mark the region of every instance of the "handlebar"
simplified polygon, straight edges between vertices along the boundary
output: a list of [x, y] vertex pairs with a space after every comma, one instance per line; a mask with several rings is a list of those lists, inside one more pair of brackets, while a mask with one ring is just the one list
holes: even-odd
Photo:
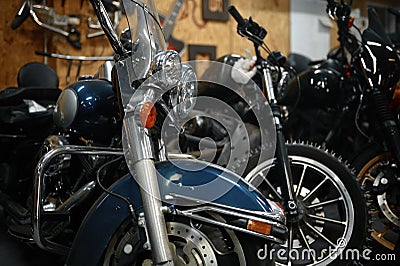
[[347, 3], [346, 4], [344, 0], [341, 0], [341, 3], [339, 3], [334, 0], [328, 0], [328, 4], [326, 10], [326, 11], [331, 18], [336, 21], [348, 21], [350, 17], [352, 0], [351, 0]]
[[14, 30], [16, 29], [29, 17], [30, 13], [30, 9], [28, 5], [27, 1], [24, 1], [22, 5], [17, 13], [14, 18], [12, 22], [11, 28]]
[[123, 56], [127, 53], [126, 52], [115, 31], [113, 27], [113, 25], [103, 4], [100, 0], [90, 0], [91, 5], [92, 5], [94, 10], [102, 28], [110, 43], [113, 49], [118, 55]]
[[234, 6], [230, 6], [228, 9], [228, 11], [237, 22], [239, 26], [241, 26], [245, 24], [245, 21], [238, 11]]
[[237, 22], [238, 23], [237, 30], [238, 34], [245, 37], [251, 41], [256, 45], [260, 46], [263, 42], [263, 40], [267, 34], [267, 32], [264, 28], [253, 21], [251, 17], [248, 18], [250, 19], [244, 19], [240, 14], [237, 9], [233, 6], [228, 7], [228, 11]]

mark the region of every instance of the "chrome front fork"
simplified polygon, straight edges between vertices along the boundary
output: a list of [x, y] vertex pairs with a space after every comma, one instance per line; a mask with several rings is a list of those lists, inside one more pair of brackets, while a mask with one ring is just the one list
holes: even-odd
[[154, 265], [173, 265], [172, 255], [170, 250], [169, 243], [164, 215], [162, 211], [162, 205], [159, 188], [157, 180], [157, 175], [152, 152], [150, 145], [151, 141], [146, 129], [137, 124], [133, 116], [124, 119], [124, 127], [126, 135], [127, 147], [125, 147], [131, 155], [127, 157], [127, 162], [131, 170], [133, 169], [136, 180], [139, 185], [141, 194], [145, 219], [145, 224], [149, 239]]
[[142, 159], [134, 164], [137, 180], [140, 186], [140, 190], [142, 199], [146, 225], [153, 257], [156, 265], [172, 264], [172, 255], [169, 247], [169, 243], [164, 216], [162, 212], [162, 207], [154, 162], [152, 159]]

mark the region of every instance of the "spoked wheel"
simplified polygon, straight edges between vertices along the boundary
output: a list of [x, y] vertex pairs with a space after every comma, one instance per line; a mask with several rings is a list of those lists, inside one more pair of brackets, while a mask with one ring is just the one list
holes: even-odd
[[[176, 220], [168, 219], [166, 223], [170, 247], [175, 265], [270, 265], [272, 261], [264, 260], [260, 260], [257, 256], [257, 251], [261, 249], [265, 249], [265, 245], [264, 241], [253, 237], [250, 241], [250, 236], [235, 234], [232, 230], [227, 230], [185, 219], [180, 219]], [[144, 229], [140, 229], [129, 220], [127, 220], [114, 235], [109, 244], [105, 253], [104, 260], [104, 265], [153, 265], [151, 255], [151, 251], [144, 248], [146, 246]]]
[[[332, 263], [342, 265], [346, 261], [361, 260], [361, 249], [366, 238], [367, 225], [365, 201], [359, 186], [348, 168], [329, 153], [310, 145], [300, 144], [287, 144], [291, 169], [293, 174], [294, 192], [297, 200], [298, 210], [298, 215], [291, 217], [287, 216], [287, 224], [289, 231], [289, 237], [285, 244], [273, 247], [277, 265], [324, 265]], [[271, 160], [261, 164], [246, 176], [247, 180], [254, 185], [268, 198], [278, 201], [284, 202], [281, 192], [284, 180], [278, 174], [275, 160]], [[349, 252], [344, 252], [349, 249], [357, 249], [357, 252]], [[359, 259], [356, 254], [360, 254]]]
[[367, 149], [359, 156], [354, 160], [353, 165], [358, 173], [358, 178], [365, 191], [367, 199], [367, 205], [372, 214], [372, 228], [371, 237], [375, 239], [380, 244], [391, 250], [399, 250], [400, 247], [395, 244], [399, 243], [400, 229], [400, 182], [397, 180], [398, 176], [398, 171], [390, 154], [384, 152], [380, 146], [376, 145]]

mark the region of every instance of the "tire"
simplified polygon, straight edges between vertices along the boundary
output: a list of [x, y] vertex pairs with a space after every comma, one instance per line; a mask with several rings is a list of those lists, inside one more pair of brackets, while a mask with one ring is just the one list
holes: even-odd
[[[400, 205], [398, 201], [400, 193], [400, 184], [392, 178], [398, 176], [398, 171], [395, 166], [393, 157], [388, 153], [384, 152], [383, 148], [378, 145], [371, 145], [355, 158], [352, 164], [357, 173], [357, 177], [360, 183], [364, 188], [368, 200], [367, 205], [372, 216], [372, 228], [371, 237], [384, 247], [391, 251], [400, 251]], [[386, 184], [381, 184], [382, 177], [388, 180], [393, 179]]]
[[[264, 240], [241, 233], [236, 233], [232, 231], [217, 227], [178, 217], [166, 217], [166, 221], [168, 236], [172, 247], [172, 251], [174, 259], [174, 265], [247, 265], [251, 266], [256, 265], [272, 265], [272, 261], [257, 258], [257, 251], [268, 249], [269, 247]], [[129, 219], [124, 222], [115, 233], [108, 245], [104, 255], [103, 265], [152, 265], [151, 255], [151, 251], [144, 249], [146, 239], [144, 229], [140, 228]]]
[[[287, 225], [289, 229], [289, 238], [284, 245], [273, 246], [277, 265], [287, 265], [290, 257], [292, 265], [325, 265], [329, 264], [344, 265], [349, 262], [362, 259], [362, 250], [367, 234], [367, 216], [365, 200], [359, 185], [354, 176], [348, 168], [331, 154], [308, 144], [287, 144], [287, 148], [293, 177], [294, 189], [300, 211], [296, 217], [287, 217]], [[273, 159], [259, 165], [244, 178], [258, 188], [264, 196], [278, 202], [283, 202], [280, 191], [284, 180], [277, 174], [275, 160]], [[301, 181], [301, 190], [296, 191]]]

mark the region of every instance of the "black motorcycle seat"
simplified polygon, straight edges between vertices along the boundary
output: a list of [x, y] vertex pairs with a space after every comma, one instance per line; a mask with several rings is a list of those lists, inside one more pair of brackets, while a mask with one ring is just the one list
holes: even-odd
[[57, 88], [33, 87], [25, 87], [19, 88], [11, 87], [0, 91], [0, 106], [11, 106], [18, 105], [23, 102], [23, 99], [27, 99], [36, 101], [39, 103], [42, 101], [56, 102], [61, 92], [61, 90]]
[[30, 62], [21, 67], [18, 73], [17, 79], [18, 87], [34, 87], [38, 88], [42, 87], [47, 88], [58, 88], [59, 84], [59, 80], [57, 75], [55, 71], [49, 66], [43, 63], [37, 62]]

